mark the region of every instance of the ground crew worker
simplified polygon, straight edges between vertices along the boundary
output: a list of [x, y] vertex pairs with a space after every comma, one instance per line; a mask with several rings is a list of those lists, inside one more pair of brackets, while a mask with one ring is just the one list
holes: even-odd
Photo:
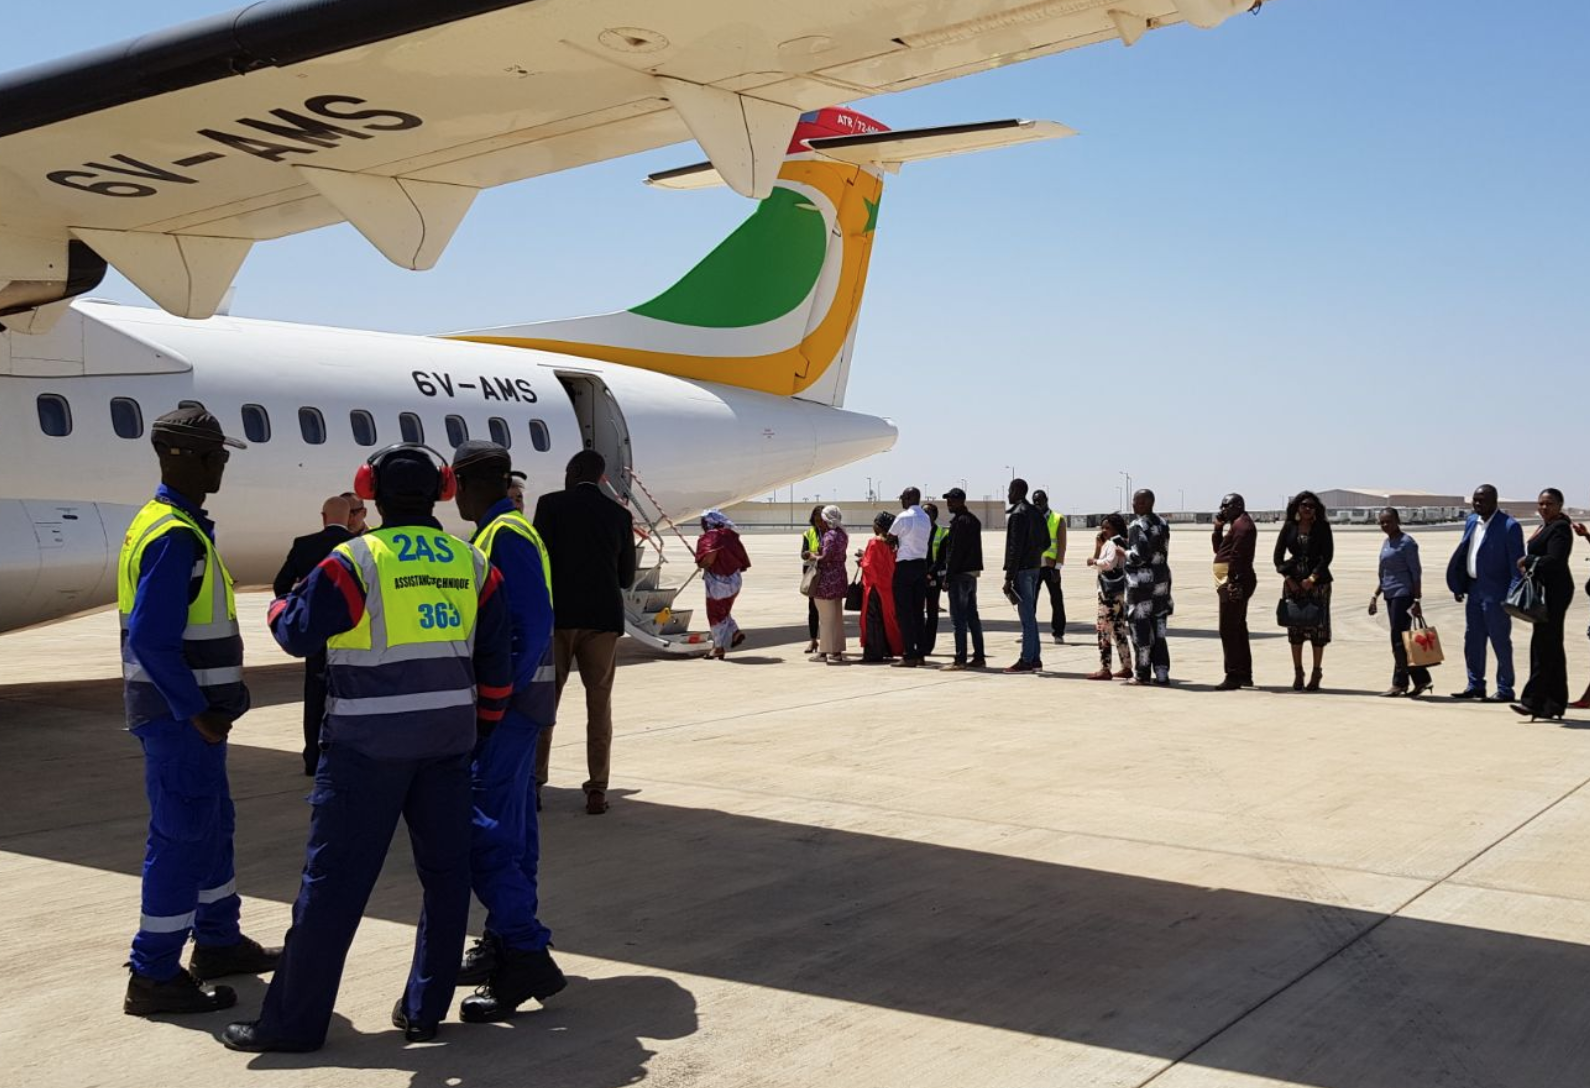
[[1040, 577], [1047, 589], [1051, 607], [1051, 630], [1055, 645], [1064, 645], [1067, 620], [1062, 583], [1063, 566], [1067, 540], [1067, 523], [1062, 515], [1050, 509], [1046, 493], [1041, 490], [1033, 491], [1032, 501], [1038, 512], [1045, 519], [1051, 546], [1043, 553]]
[[465, 956], [457, 982], [482, 988], [461, 1003], [461, 1017], [477, 1023], [505, 1018], [527, 999], [545, 1000], [565, 987], [567, 982], [549, 953], [551, 933], [538, 919], [537, 873], [539, 846], [534, 767], [540, 729], [552, 721], [556, 700], [552, 652], [553, 618], [550, 562], [540, 537], [510, 493], [516, 482], [508, 449], [486, 440], [467, 440], [453, 451], [459, 513], [478, 527], [472, 540], [501, 576], [512, 632], [513, 694], [499, 726], [476, 744], [473, 760], [474, 820], [470, 858], [474, 891], [486, 908], [485, 932]]
[[[224, 436], [216, 418], [197, 406], [163, 414], [150, 429], [163, 479], [153, 498], [135, 516], [125, 536], [118, 567], [118, 596], [127, 726], [142, 744], [151, 817], [143, 869], [141, 926], [133, 941], [124, 1011], [131, 1015], [212, 1011], [232, 1006], [237, 998], [230, 987], [203, 988], [199, 980], [272, 971], [281, 949], [265, 948], [241, 934], [233, 865], [234, 810], [226, 771], [227, 737], [234, 721], [249, 708], [249, 696], [242, 679], [242, 648], [231, 581], [214, 543], [214, 526], [200, 504], [219, 489], [230, 448], [245, 448], [242, 442]], [[180, 954], [191, 933], [196, 945], [187, 970], [181, 968]]]
[[476, 548], [444, 532], [433, 515], [434, 504], [453, 497], [452, 469], [429, 447], [405, 443], [376, 452], [357, 473], [356, 492], [377, 504], [382, 527], [338, 545], [298, 588], [271, 606], [268, 619], [278, 643], [297, 657], [326, 650], [328, 695], [303, 878], [280, 966], [267, 992], [259, 1021], [232, 1023], [221, 1038], [232, 1050], [303, 1051], [318, 1049], [324, 1042], [347, 953], [402, 814], [425, 896], [408, 984], [391, 1018], [409, 1042], [431, 1040], [449, 1007], [465, 939], [469, 908], [470, 758], [479, 731], [488, 733], [503, 714], [511, 682], [510, 629], [498, 575]]
[[929, 515], [930, 531], [928, 561], [928, 578], [925, 602], [925, 618], [922, 643], [924, 656], [931, 654], [935, 648], [941, 607], [942, 592], [945, 581], [945, 554], [943, 546], [949, 534], [948, 527], [938, 525], [939, 509], [933, 502], [922, 503], [922, 510]]

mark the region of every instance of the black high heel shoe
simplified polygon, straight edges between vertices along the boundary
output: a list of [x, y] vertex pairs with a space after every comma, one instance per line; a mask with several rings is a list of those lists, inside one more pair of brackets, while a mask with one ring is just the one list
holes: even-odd
[[1292, 686], [1293, 692], [1300, 692], [1304, 690], [1304, 672], [1299, 665], [1295, 670], [1294, 680]]
[[1322, 668], [1314, 668], [1305, 689], [1307, 692], [1316, 693], [1320, 691], [1320, 686], [1322, 678]]

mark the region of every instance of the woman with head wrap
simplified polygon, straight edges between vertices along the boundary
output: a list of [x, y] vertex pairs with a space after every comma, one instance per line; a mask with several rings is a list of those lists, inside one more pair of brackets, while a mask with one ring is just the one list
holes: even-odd
[[861, 629], [864, 662], [884, 662], [901, 655], [902, 637], [897, 621], [893, 590], [896, 560], [894, 551], [886, 538], [894, 521], [894, 515], [888, 512], [880, 512], [873, 521], [874, 535], [863, 552], [859, 552], [863, 598]]
[[848, 576], [845, 564], [848, 537], [842, 526], [843, 514], [837, 506], [829, 505], [822, 508], [821, 516], [824, 527], [816, 560], [817, 570], [812, 586], [811, 599], [815, 602], [819, 617], [818, 652], [809, 660], [844, 665], [845, 635], [843, 605], [848, 585]]
[[707, 603], [707, 611], [714, 647], [708, 656], [723, 659], [728, 648], [738, 646], [745, 638], [731, 615], [734, 602], [742, 587], [742, 571], [750, 568], [751, 564], [733, 522], [718, 509], [706, 511], [701, 519], [702, 535], [697, 544], [696, 561], [703, 574]]

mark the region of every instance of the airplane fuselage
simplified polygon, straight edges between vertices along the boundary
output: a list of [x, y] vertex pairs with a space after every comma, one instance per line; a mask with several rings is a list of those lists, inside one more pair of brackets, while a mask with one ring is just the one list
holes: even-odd
[[[779, 396], [546, 352], [434, 338], [221, 317], [194, 323], [155, 310], [81, 301], [45, 336], [0, 335], [0, 631], [46, 621], [114, 601], [117, 557], [126, 526], [159, 481], [148, 430], [155, 418], [186, 400], [199, 401], [250, 448], [233, 453], [221, 492], [208, 500], [224, 555], [239, 585], [269, 583], [294, 536], [317, 530], [320, 499], [351, 489], [354, 471], [375, 449], [416, 437], [447, 455], [462, 436], [508, 440], [517, 468], [528, 473], [528, 497], [562, 486], [563, 466], [575, 451], [592, 446], [605, 454], [615, 481], [631, 466], [665, 515], [685, 520], [707, 507], [737, 501], [887, 449], [896, 433], [887, 420]], [[439, 512], [451, 530], [469, 532], [451, 507]]]

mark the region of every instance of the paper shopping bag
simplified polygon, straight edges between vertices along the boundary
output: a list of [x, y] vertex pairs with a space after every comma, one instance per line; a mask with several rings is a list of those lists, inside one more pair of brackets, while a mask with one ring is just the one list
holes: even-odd
[[1445, 660], [1437, 629], [1428, 625], [1421, 618], [1415, 620], [1412, 629], [1404, 632], [1402, 636], [1409, 665], [1416, 667], [1429, 667], [1441, 664]]

